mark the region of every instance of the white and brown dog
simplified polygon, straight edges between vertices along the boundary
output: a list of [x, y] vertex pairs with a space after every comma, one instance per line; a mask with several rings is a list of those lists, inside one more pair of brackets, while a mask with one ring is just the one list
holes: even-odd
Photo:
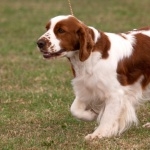
[[[115, 136], [121, 133], [129, 127], [133, 123], [137, 124], [138, 120], [136, 114], [136, 107], [143, 101], [142, 97], [150, 95], [149, 85], [150, 81], [150, 27], [143, 28], [124, 33], [119, 34], [102, 32], [92, 27], [87, 26], [76, 18], [73, 16], [69, 15], [67, 16], [58, 16], [50, 20], [46, 26], [47, 32], [40, 37], [37, 44], [44, 57], [48, 59], [55, 57], [67, 57], [71, 63], [74, 75], [74, 78], [72, 82], [75, 94], [75, 99], [70, 109], [73, 116], [81, 120], [90, 121], [97, 120], [98, 126], [92, 134], [88, 134], [85, 138], [90, 139]], [[150, 127], [150, 124], [146, 125]]]

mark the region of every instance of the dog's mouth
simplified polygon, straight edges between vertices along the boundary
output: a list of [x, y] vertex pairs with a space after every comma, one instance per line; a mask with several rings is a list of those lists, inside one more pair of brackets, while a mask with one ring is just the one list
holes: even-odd
[[46, 60], [47, 59], [59, 57], [63, 56], [65, 51], [63, 48], [62, 50], [60, 50], [57, 52], [52, 52], [54, 53], [50, 52], [43, 52], [42, 50], [43, 56]]

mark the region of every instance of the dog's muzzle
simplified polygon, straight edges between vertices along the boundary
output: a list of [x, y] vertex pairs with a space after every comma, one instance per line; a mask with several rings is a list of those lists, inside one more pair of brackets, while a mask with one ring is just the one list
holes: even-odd
[[43, 47], [46, 47], [46, 41], [42, 39], [39, 39], [37, 42], [37, 44], [40, 50], [45, 48]]

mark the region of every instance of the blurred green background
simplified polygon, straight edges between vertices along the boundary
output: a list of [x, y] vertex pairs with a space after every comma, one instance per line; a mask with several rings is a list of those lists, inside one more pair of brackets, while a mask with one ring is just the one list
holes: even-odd
[[[0, 3], [0, 149], [5, 150], [44, 150], [48, 149], [53, 150], [101, 150], [111, 149], [120, 150], [127, 149], [146, 150], [150, 149], [150, 131], [142, 128], [142, 123], [143, 124], [150, 120], [150, 105], [147, 103], [138, 110], [138, 114], [140, 122], [138, 127], [133, 127], [122, 135], [118, 137], [107, 139], [101, 139], [92, 143], [87, 143], [83, 140], [85, 135], [92, 132], [96, 124], [96, 123], [89, 123], [78, 121], [72, 117], [69, 111], [69, 108], [74, 98], [74, 96], [70, 82], [73, 77], [71, 72], [70, 65], [66, 59], [44, 60], [36, 47], [36, 40], [46, 31], [45, 26], [48, 20], [52, 17], [59, 15], [63, 15], [70, 14], [70, 12], [67, 0], [11, 0], [1, 0]], [[149, 10], [150, 0], [104, 0], [106, 1], [100, 0], [71, 0], [73, 11], [75, 16], [89, 26], [93, 26], [101, 31], [114, 32], [125, 32], [132, 29], [150, 25], [150, 8]]]

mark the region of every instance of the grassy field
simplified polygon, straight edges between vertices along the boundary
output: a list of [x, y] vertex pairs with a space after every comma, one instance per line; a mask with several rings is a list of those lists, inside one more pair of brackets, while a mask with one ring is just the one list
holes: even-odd
[[[70, 13], [67, 0], [23, 0], [1, 0], [0, 3], [0, 150], [101, 150], [150, 150], [150, 130], [141, 128], [143, 124], [150, 120], [150, 104], [147, 103], [138, 110], [138, 114], [140, 122], [138, 127], [133, 127], [119, 137], [107, 139], [103, 139], [90, 143], [84, 142], [84, 136], [92, 131], [96, 123], [89, 123], [78, 121], [72, 117], [69, 111], [69, 108], [74, 98], [74, 96], [70, 82], [73, 77], [71, 72], [70, 65], [66, 59], [53, 60], [47, 61], [42, 58], [36, 47], [36, 41], [40, 35], [45, 32], [45, 25], [50, 18], [58, 15]], [[103, 1], [97, 0], [71, 0], [75, 16], [87, 24], [104, 31], [115, 32], [122, 32], [144, 26], [150, 25], [150, 0], [128, 0], [124, 1], [118, 0], [107, 0]]]

